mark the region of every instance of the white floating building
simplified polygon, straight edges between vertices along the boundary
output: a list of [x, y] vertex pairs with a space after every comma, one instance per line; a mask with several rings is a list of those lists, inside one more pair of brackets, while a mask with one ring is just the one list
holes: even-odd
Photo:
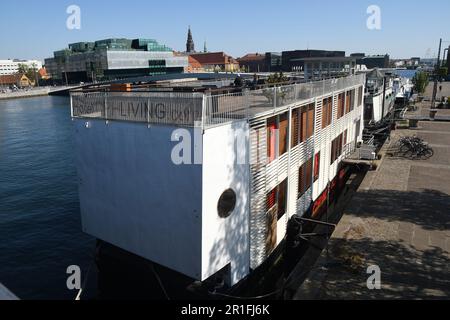
[[181, 89], [181, 85], [153, 88], [127, 88], [125, 92], [112, 91], [107, 88], [93, 92], [73, 92], [71, 98], [83, 230], [90, 235], [202, 282], [228, 266], [230, 284], [234, 285], [263, 263], [284, 238], [288, 221], [294, 215], [318, 217], [342, 172], [341, 162], [362, 140], [365, 75], [352, 75], [336, 79], [252, 90], [224, 88], [219, 93], [202, 84], [189, 83], [191, 93]]

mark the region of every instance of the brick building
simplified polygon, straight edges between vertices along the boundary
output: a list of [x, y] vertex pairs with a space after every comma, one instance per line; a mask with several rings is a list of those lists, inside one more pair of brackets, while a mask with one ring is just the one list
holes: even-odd
[[26, 87], [33, 86], [34, 82], [29, 79], [26, 75], [20, 74], [15, 74], [13, 75], [1, 75], [0, 78], [0, 86], [9, 86]]
[[255, 53], [251, 53], [242, 57], [237, 59], [237, 60], [239, 64], [242, 69], [248, 72], [265, 72], [269, 70], [267, 70], [266, 57], [264, 54]]
[[204, 69], [208, 71], [216, 71], [235, 72], [239, 70], [239, 64], [237, 60], [223, 52], [213, 52], [209, 53], [199, 53], [191, 54], [190, 57], [196, 60], [202, 67]]

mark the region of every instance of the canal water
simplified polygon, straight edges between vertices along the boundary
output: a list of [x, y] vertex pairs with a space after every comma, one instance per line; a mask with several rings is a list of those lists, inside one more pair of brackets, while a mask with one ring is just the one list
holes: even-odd
[[[74, 264], [80, 267], [84, 275], [92, 264], [94, 254], [95, 240], [81, 232], [81, 227], [76, 170], [74, 163], [74, 150], [72, 138], [69, 99], [58, 97], [41, 97], [37, 98], [0, 101], [0, 281], [21, 299], [73, 299], [78, 292], [67, 290], [67, 267]], [[92, 265], [87, 288], [88, 297], [95, 297], [95, 269]]]

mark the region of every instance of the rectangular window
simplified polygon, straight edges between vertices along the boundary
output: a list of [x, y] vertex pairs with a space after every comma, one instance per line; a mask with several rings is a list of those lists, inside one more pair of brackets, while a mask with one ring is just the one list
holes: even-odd
[[338, 119], [344, 116], [345, 112], [345, 93], [342, 93], [338, 95], [338, 110], [337, 117]]
[[277, 121], [276, 117], [274, 117], [267, 120], [267, 155], [270, 163], [276, 159], [276, 139], [277, 125]]
[[315, 155], [314, 166], [314, 182], [315, 182], [319, 179], [320, 171], [320, 152]]
[[355, 133], [354, 142], [356, 143], [360, 134], [361, 126], [361, 120], [358, 120], [356, 124]]
[[350, 112], [351, 110], [351, 106], [350, 108], [351, 102], [351, 93], [352, 92], [348, 91], [346, 93], [346, 103], [345, 112], [346, 114]]
[[333, 162], [337, 160], [339, 153], [339, 139], [337, 138], [334, 140], [335, 144], [335, 149], [334, 160]]
[[343, 144], [346, 145], [347, 143], [347, 136], [348, 130], [345, 130], [344, 133], [343, 140]]
[[324, 99], [322, 102], [322, 129], [326, 128], [327, 126], [328, 110], [327, 99]]
[[322, 111], [322, 129], [323, 129], [330, 125], [332, 121], [332, 97], [328, 98], [323, 100]]
[[298, 183], [298, 197], [299, 199], [303, 195], [305, 191], [304, 180], [305, 175], [304, 172], [304, 167], [303, 165], [299, 168]]
[[330, 165], [331, 165], [335, 162], [336, 148], [336, 143], [334, 139], [331, 144], [331, 152]]
[[307, 106], [301, 108], [301, 131], [300, 142], [304, 142], [307, 140], [308, 136], [308, 111]]
[[276, 187], [267, 194], [266, 205], [267, 212], [274, 210], [276, 211], [275, 214], [279, 220], [286, 214], [287, 210], [287, 187], [288, 183], [286, 178], [281, 184]]
[[306, 187], [307, 187], [305, 191], [309, 189], [310, 188], [312, 184], [313, 166], [313, 160], [311, 157], [306, 164], [306, 179], [305, 177]]
[[307, 131], [306, 133], [307, 139], [313, 136], [314, 132], [314, 120], [315, 108], [315, 104], [313, 103], [308, 106], [307, 126]]
[[329, 111], [328, 118], [328, 124], [331, 124], [333, 119], [333, 97], [329, 97], [328, 100]]
[[299, 168], [298, 193], [298, 198], [299, 198], [304, 195], [307, 190], [311, 187], [312, 183], [312, 169], [313, 159], [311, 158]]
[[331, 148], [331, 157], [330, 164], [332, 164], [341, 156], [343, 152], [344, 134], [340, 134], [339, 136], [332, 141]]
[[278, 205], [278, 213], [277, 215], [279, 220], [286, 214], [287, 210], [287, 179], [285, 179], [278, 187], [278, 197], [277, 201]]
[[299, 108], [292, 111], [292, 119], [291, 138], [291, 148], [293, 148], [299, 144], [300, 142], [300, 117], [299, 112], [300, 114], [300, 108]]
[[277, 203], [276, 200], [277, 188], [275, 188], [267, 194], [267, 199], [266, 203], [267, 211], [271, 210], [275, 205]]
[[353, 111], [355, 106], [355, 89], [354, 89], [350, 91], [352, 92], [351, 93], [350, 95], [351, 99], [350, 104], [350, 111]]
[[359, 102], [358, 106], [364, 105], [363, 104], [363, 87], [361, 87], [363, 86], [359, 87], [358, 92]]
[[279, 128], [279, 154], [280, 156], [286, 153], [288, 149], [288, 130], [289, 128], [288, 113], [283, 113], [285, 114], [280, 115]]

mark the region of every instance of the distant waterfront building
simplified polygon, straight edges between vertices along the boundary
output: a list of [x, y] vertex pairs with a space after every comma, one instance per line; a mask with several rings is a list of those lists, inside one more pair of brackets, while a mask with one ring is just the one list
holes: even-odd
[[421, 58], [419, 57], [413, 57], [409, 60], [411, 60], [411, 64], [414, 66], [418, 66], [420, 64], [421, 60]]
[[401, 68], [405, 66], [406, 64], [404, 60], [397, 60], [399, 61], [394, 61], [392, 62], [394, 67], [399, 68]]
[[45, 67], [42, 67], [42, 68], [38, 70], [39, 77], [43, 80], [49, 80], [50, 78]]
[[389, 68], [390, 66], [390, 57], [388, 54], [384, 55], [378, 55], [366, 56], [366, 55], [362, 53], [356, 53], [358, 54], [353, 54], [349, 55], [352, 57], [356, 57], [357, 59], [356, 63], [359, 65], [366, 65], [367, 69], [382, 68]]
[[41, 69], [42, 67], [42, 62], [37, 60], [21, 60], [15, 59], [13, 60], [9, 59], [7, 60], [0, 60], [0, 75], [11, 75], [19, 73], [19, 67], [21, 64], [26, 66], [29, 68], [33, 68], [33, 67], [37, 70]]
[[237, 59], [238, 62], [240, 66], [244, 71], [249, 72], [267, 72], [266, 58], [265, 55], [257, 53], [251, 53]]
[[267, 71], [270, 72], [277, 72], [281, 71], [282, 67], [282, 54], [279, 52], [266, 52], [265, 55]]
[[237, 59], [241, 68], [248, 72], [276, 72], [281, 71], [281, 64], [282, 60], [281, 53], [273, 52], [267, 52], [264, 54], [254, 53], [250, 53], [242, 57]]
[[350, 57], [352, 57], [356, 58], [361, 59], [365, 57], [365, 53], [354, 53], [350, 54]]
[[421, 64], [425, 66], [434, 68], [437, 63], [437, 59], [435, 58], [425, 58], [421, 59]]
[[205, 72], [205, 70], [201, 64], [194, 58], [192, 56], [188, 56], [189, 65], [187, 71], [189, 73], [200, 73]]
[[[191, 29], [189, 26], [188, 33], [187, 41], [186, 46], [186, 52], [189, 53], [195, 53], [195, 46], [192, 35]], [[205, 46], [206, 48], [206, 45]]]
[[209, 53], [197, 53], [189, 55], [193, 58], [199, 62], [203, 69], [207, 71], [216, 71], [235, 72], [239, 70], [239, 64], [237, 60], [223, 52], [213, 52]]
[[298, 62], [303, 64], [304, 78], [307, 80], [319, 80], [325, 78], [347, 76], [356, 74], [357, 68], [356, 57], [342, 57], [338, 56], [336, 57], [320, 57], [304, 58], [292, 60], [294, 62]]
[[45, 60], [45, 64], [48, 74], [57, 82], [71, 82], [71, 83], [83, 81], [108, 80], [161, 74], [176, 73], [183, 73], [188, 66], [188, 58], [185, 56], [176, 56], [171, 48], [159, 43], [153, 39], [117, 39], [113, 38], [92, 42], [82, 42], [69, 44], [69, 48], [54, 52], [54, 57]]
[[294, 50], [292, 51], [282, 51], [282, 71], [289, 72], [296, 72], [304, 70], [304, 60], [302, 59], [309, 58], [313, 58], [336, 57], [345, 57], [345, 51], [338, 51], [316, 50]]
[[275, 52], [266, 52], [265, 54], [251, 53], [244, 56], [238, 59], [239, 64], [245, 70], [249, 72], [300, 72], [305, 71], [306, 66], [305, 62], [314, 63], [309, 65], [308, 70], [312, 72], [329, 71], [334, 72], [341, 71], [345, 69], [349, 70], [356, 67], [351, 62], [356, 61], [356, 58], [350, 57], [346, 57], [344, 51], [310, 50], [294, 50], [292, 51], [285, 51], [281, 53]]
[[29, 79], [26, 75], [20, 74], [15, 74], [13, 75], [0, 75], [0, 87], [2, 87], [7, 86], [5, 87], [15, 86], [20, 88], [25, 87], [29, 87], [34, 85], [34, 82]]

